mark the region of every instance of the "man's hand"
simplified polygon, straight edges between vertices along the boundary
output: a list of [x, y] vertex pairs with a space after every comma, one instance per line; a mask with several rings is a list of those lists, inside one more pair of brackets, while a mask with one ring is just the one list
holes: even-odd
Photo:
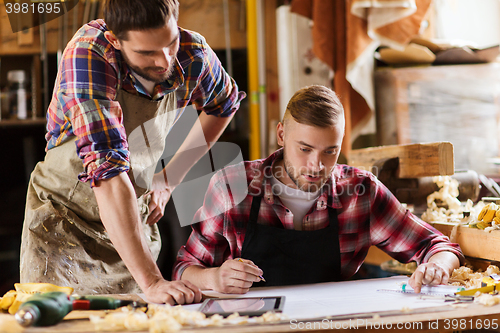
[[162, 218], [164, 214], [165, 208], [171, 196], [173, 190], [167, 182], [165, 175], [165, 171], [163, 170], [154, 175], [150, 194], [151, 198], [149, 205], [148, 205], [150, 214], [147, 220], [147, 224], [152, 225], [158, 222]]
[[168, 281], [161, 279], [150, 286], [144, 291], [148, 301], [156, 303], [167, 303], [171, 305], [178, 304], [184, 304], [197, 303], [201, 302], [202, 294], [199, 288], [198, 288], [188, 281]]
[[460, 262], [458, 258], [453, 252], [443, 251], [435, 254], [430, 258], [428, 263], [419, 265], [408, 281], [410, 285], [416, 293], [420, 293], [422, 285], [432, 285], [447, 284], [453, 270], [460, 266]]
[[254, 282], [258, 282], [262, 279], [258, 278], [263, 274], [262, 270], [251, 261], [243, 259], [240, 260], [236, 259], [234, 260], [226, 260], [221, 266], [211, 270], [213, 290], [224, 293], [243, 294], [247, 292]]
[[447, 268], [435, 263], [428, 263], [419, 265], [409, 280], [409, 283], [416, 293], [420, 292], [422, 285], [434, 285], [445, 284], [448, 282], [450, 275]]
[[156, 223], [163, 217], [166, 205], [171, 197], [171, 190], [169, 188], [162, 190], [154, 190], [150, 192], [151, 199], [148, 206], [150, 213], [147, 220], [147, 224], [152, 225]]

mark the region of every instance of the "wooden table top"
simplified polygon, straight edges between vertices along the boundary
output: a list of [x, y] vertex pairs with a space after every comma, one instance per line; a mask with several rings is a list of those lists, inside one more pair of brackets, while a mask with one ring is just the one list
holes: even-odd
[[[314, 321], [303, 321], [289, 320], [285, 322], [270, 324], [260, 324], [216, 327], [183, 329], [182, 332], [202, 332], [206, 333], [219, 332], [240, 332], [244, 333], [267, 332], [291, 332], [304, 329], [313, 332], [326, 332], [340, 329], [355, 332], [369, 332], [392, 329], [403, 332], [447, 332], [473, 330], [489, 328], [500, 331], [500, 304], [489, 307], [469, 302], [465, 307], [454, 307], [447, 305], [436, 308], [419, 309], [408, 313], [386, 315], [382, 313], [371, 318], [330, 319], [326, 318]], [[14, 316], [0, 312], [0, 333], [79, 333], [96, 332], [94, 326], [88, 319], [91, 314], [103, 314], [103, 311], [73, 311], [60, 323], [54, 326], [46, 327], [36, 327], [22, 328], [15, 320]]]

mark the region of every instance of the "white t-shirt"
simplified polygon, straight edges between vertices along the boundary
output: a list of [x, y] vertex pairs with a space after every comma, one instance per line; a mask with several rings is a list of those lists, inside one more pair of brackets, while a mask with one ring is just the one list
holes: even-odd
[[138, 80], [139, 80], [146, 90], [150, 95], [153, 95], [154, 88], [156, 84], [154, 81], [150, 81], [144, 78], [135, 72], [136, 71], [131, 70], [132, 73], [134, 77]]
[[317, 200], [320, 194], [321, 189], [315, 192], [307, 192], [297, 189], [292, 188], [284, 184], [272, 175], [271, 179], [271, 183], [273, 194], [278, 196], [282, 202], [293, 214], [293, 222], [295, 230], [302, 230], [302, 221], [307, 213]]

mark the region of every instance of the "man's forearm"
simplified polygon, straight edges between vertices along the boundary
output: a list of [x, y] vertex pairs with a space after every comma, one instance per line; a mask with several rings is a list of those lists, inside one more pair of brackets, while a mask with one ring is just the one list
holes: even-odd
[[428, 262], [431, 263], [431, 262], [445, 266], [449, 268], [449, 271], [450, 277], [453, 272], [453, 270], [459, 268], [460, 266], [460, 261], [458, 257], [453, 252], [447, 251], [440, 251], [429, 258]]
[[186, 267], [180, 279], [183, 281], [188, 281], [192, 283], [199, 288], [203, 290], [214, 290], [213, 281], [213, 275], [215, 268], [208, 268], [195, 265]]
[[99, 208], [101, 220], [115, 248], [136, 281], [143, 290], [163, 277], [152, 256], [148, 246], [144, 238], [137, 205], [137, 201], [134, 189], [128, 177], [124, 172], [117, 176], [109, 179], [99, 181], [94, 190]]
[[[203, 111], [199, 117], [199, 124], [195, 123], [191, 129], [183, 143], [167, 165], [164, 170], [170, 188], [175, 188], [184, 178], [189, 171], [200, 158], [207, 153], [208, 149], [218, 140], [234, 116], [226, 117], [217, 117], [205, 114]], [[200, 142], [207, 143], [200, 146]], [[200, 124], [202, 130], [200, 132]]]

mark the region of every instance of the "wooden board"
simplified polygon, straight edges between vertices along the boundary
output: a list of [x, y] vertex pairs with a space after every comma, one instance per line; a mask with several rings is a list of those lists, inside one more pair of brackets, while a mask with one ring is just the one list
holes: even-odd
[[442, 175], [454, 175], [454, 169], [453, 145], [449, 142], [435, 142], [430, 143], [384, 146], [352, 150], [347, 164], [365, 170], [372, 171], [372, 166], [381, 160], [389, 158], [399, 157], [399, 178], [413, 178]]
[[465, 256], [496, 261], [500, 261], [500, 231], [485, 232], [484, 230], [462, 226], [458, 226], [456, 235], [453, 237], [451, 236], [453, 228], [456, 224], [440, 222], [430, 224], [447, 236], [451, 238], [452, 241], [459, 244]]
[[[488, 325], [493, 328], [492, 323], [498, 328], [498, 313], [500, 309], [500, 305], [487, 307], [479, 304], [467, 304], [467, 308], [452, 308], [448, 305], [434, 310], [428, 308], [429, 312], [413, 311], [385, 317], [375, 317], [371, 319], [356, 320], [352, 319], [335, 320], [334, 322], [327, 321], [327, 326], [316, 325], [314, 330], [307, 330], [311, 332], [338, 332], [338, 326], [346, 331], [359, 333], [385, 331], [384, 329], [374, 329], [374, 327], [391, 327], [396, 331], [396, 327], [405, 327], [401, 332], [457, 332], [458, 328], [474, 329]], [[65, 320], [56, 326], [23, 328], [15, 322], [14, 316], [0, 313], [0, 332], [4, 333], [89, 333], [96, 332], [93, 324], [87, 320]], [[279, 324], [245, 325], [218, 327], [211, 327], [195, 329], [184, 329], [180, 332], [207, 333], [218, 333], [222, 332], [233, 333], [239, 332], [244, 333], [269, 332], [289, 332], [298, 331], [297, 326], [292, 326], [292, 321]], [[324, 321], [318, 320], [315, 324], [320, 324]], [[438, 311], [442, 309], [449, 311]], [[140, 331], [146, 333], [148, 331]]]

